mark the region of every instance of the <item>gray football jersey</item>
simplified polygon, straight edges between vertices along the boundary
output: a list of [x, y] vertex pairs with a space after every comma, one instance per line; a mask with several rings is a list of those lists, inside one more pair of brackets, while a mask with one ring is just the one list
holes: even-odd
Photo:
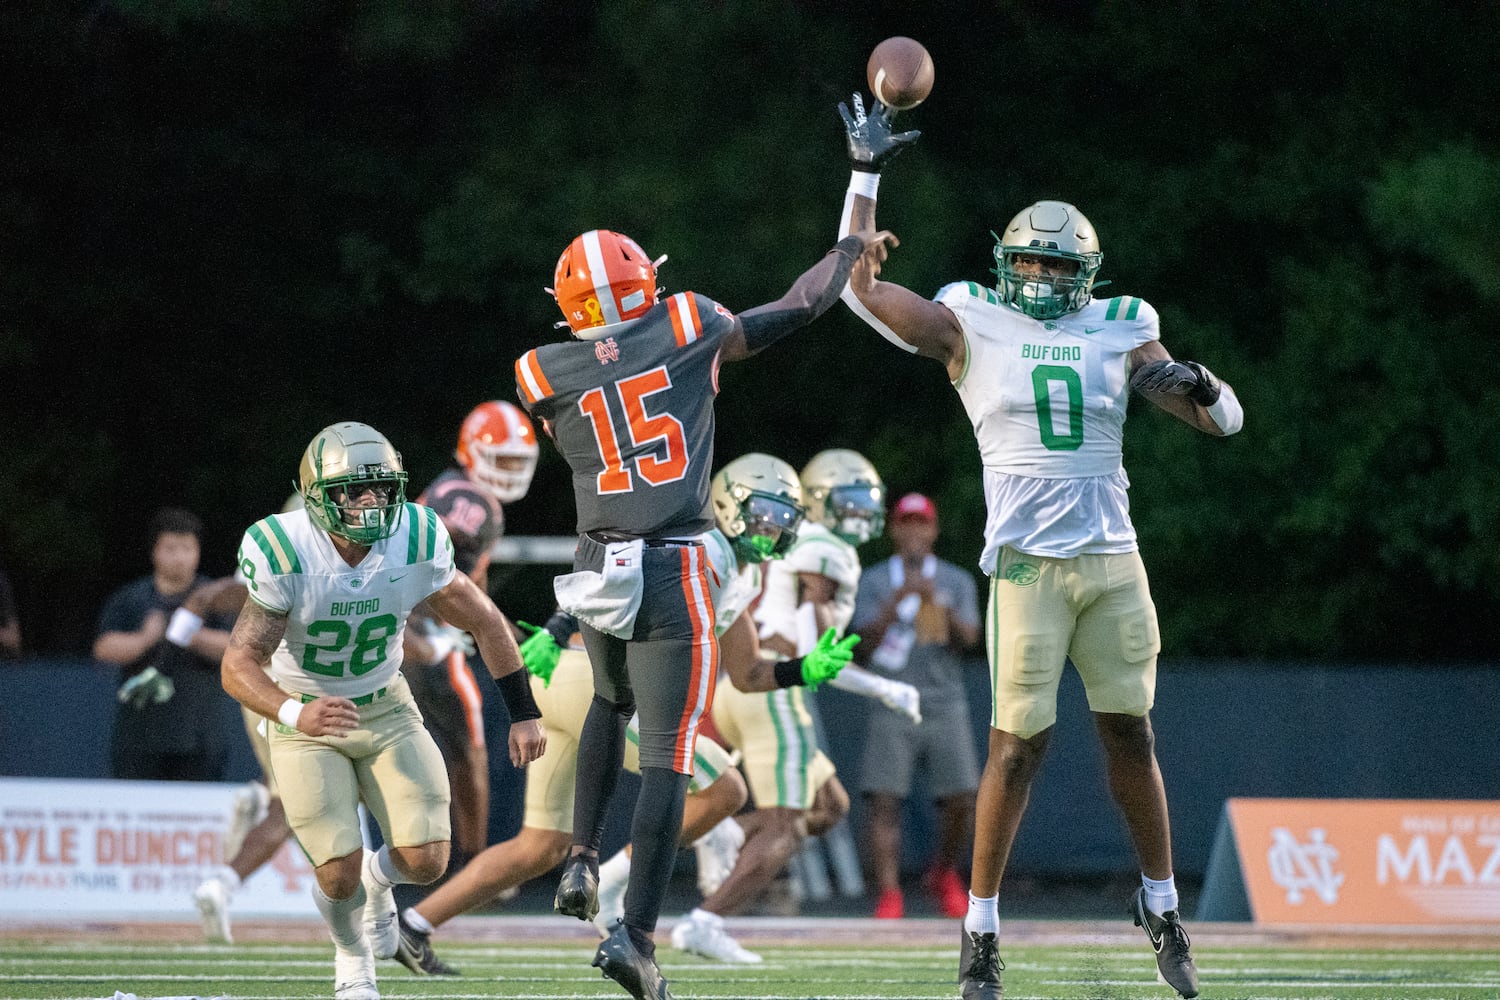
[[529, 412], [543, 422], [572, 470], [578, 532], [607, 530], [645, 537], [693, 535], [715, 526], [710, 506], [710, 474], [713, 463], [714, 411], [722, 339], [735, 327], [734, 315], [716, 302], [691, 291], [667, 296], [632, 324], [603, 339], [561, 341], [528, 351], [515, 364], [518, 395]]

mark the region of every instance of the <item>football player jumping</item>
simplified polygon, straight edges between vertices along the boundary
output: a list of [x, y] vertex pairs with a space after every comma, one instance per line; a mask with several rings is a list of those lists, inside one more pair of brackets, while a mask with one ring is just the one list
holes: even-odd
[[554, 294], [575, 339], [529, 350], [514, 364], [518, 391], [526, 408], [543, 423], [572, 469], [579, 541], [573, 572], [556, 581], [560, 606], [579, 617], [594, 676], [595, 694], [580, 741], [573, 846], [556, 895], [558, 910], [588, 920], [597, 910], [598, 854], [605, 812], [620, 771], [627, 721], [639, 711], [642, 779], [632, 823], [633, 859], [623, 921], [597, 951], [594, 963], [639, 1000], [669, 995], [654, 959], [653, 935], [675, 856], [685, 793], [699, 722], [712, 701], [718, 658], [702, 537], [714, 524], [709, 502], [715, 402], [720, 364], [750, 357], [819, 317], [838, 296], [855, 261], [867, 253], [883, 256], [890, 233], [865, 233], [844, 238], [779, 299], [737, 315], [705, 296], [683, 291], [659, 300], [655, 263], [633, 239], [595, 229], [572, 240], [555, 267]]
[[[981, 454], [988, 512], [981, 566], [992, 579], [986, 628], [994, 694], [988, 757], [978, 794], [969, 912], [964, 919], [959, 972], [964, 1000], [992, 1000], [1001, 996], [997, 898], [1009, 853], [1056, 716], [1056, 691], [1065, 661], [1071, 658], [1083, 681], [1105, 753], [1112, 795], [1123, 811], [1143, 874], [1129, 910], [1153, 943], [1161, 976], [1185, 998], [1198, 994], [1197, 976], [1173, 878], [1167, 802], [1150, 723], [1159, 646], [1157, 620], [1129, 512], [1121, 439], [1130, 390], [1202, 432], [1221, 437], [1239, 431], [1244, 415], [1232, 389], [1197, 362], [1174, 360], [1160, 341], [1157, 312], [1132, 296], [1094, 298], [1102, 256], [1095, 229], [1076, 207], [1059, 201], [1040, 201], [1022, 210], [1007, 225], [994, 246], [996, 285], [955, 281], [929, 300], [879, 277], [880, 261], [865, 257], [856, 268], [844, 297], [855, 313], [898, 347], [942, 363], [972, 422]], [[873, 226], [880, 168], [916, 138], [916, 132], [892, 134], [889, 110], [878, 104], [867, 117], [856, 93], [853, 111], [840, 104], [853, 171], [841, 222], [844, 229]]]
[[[344, 422], [320, 430], [304, 451], [298, 481], [305, 509], [269, 516], [248, 528], [238, 555], [248, 593], [222, 663], [223, 685], [231, 696], [269, 720], [269, 754], [288, 822], [315, 869], [314, 899], [335, 944], [335, 1000], [379, 1000], [374, 959], [395, 956], [400, 941], [392, 889], [396, 883], [429, 883], [443, 874], [449, 854], [448, 785], [440, 753], [424, 727], [400, 670], [406, 618], [423, 602], [446, 621], [473, 634], [510, 713], [509, 752], [518, 768], [542, 755], [545, 739], [510, 625], [486, 595], [454, 567], [451, 541], [436, 512], [406, 502], [402, 459], [382, 434], [365, 424]], [[386, 844], [376, 853], [363, 849], [357, 807], [362, 798], [380, 826]]]

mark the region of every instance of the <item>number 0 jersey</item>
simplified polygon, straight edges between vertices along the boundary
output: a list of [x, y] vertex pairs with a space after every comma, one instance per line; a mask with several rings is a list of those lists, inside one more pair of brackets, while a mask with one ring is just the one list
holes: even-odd
[[970, 417], [981, 454], [988, 511], [985, 544], [980, 563], [987, 574], [994, 574], [999, 550], [1006, 545], [1028, 554], [1054, 558], [1135, 551], [1137, 538], [1129, 516], [1128, 479], [1122, 466], [1122, 437], [1128, 399], [1129, 353], [1160, 336], [1157, 313], [1148, 303], [1130, 296], [1092, 301], [1082, 309], [1052, 320], [1036, 320], [1001, 302], [995, 291], [970, 281], [946, 285], [935, 298], [957, 316], [966, 343], [966, 366], [954, 385]]
[[723, 338], [735, 327], [734, 314], [708, 298], [686, 291], [665, 298], [619, 333], [598, 341], [573, 340], [545, 345], [525, 353], [515, 364], [518, 393], [527, 410], [545, 422], [572, 471], [579, 533], [603, 529], [640, 537], [692, 536], [715, 526], [709, 502], [714, 430], [713, 406]]
[[304, 509], [273, 515], [249, 527], [237, 556], [251, 598], [271, 612], [288, 616], [287, 631], [272, 659], [271, 675], [288, 692], [356, 698], [383, 688], [393, 680], [402, 663], [402, 635], [407, 617], [419, 603], [451, 582], [456, 573], [451, 540], [435, 510], [407, 502], [395, 533], [375, 543], [357, 566], [350, 566], [335, 548], [328, 534], [311, 522]]

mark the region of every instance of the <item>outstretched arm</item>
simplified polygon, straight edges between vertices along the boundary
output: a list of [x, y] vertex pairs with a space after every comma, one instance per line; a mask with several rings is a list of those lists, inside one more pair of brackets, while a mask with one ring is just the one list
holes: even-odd
[[[889, 341], [908, 351], [943, 362], [954, 382], [961, 376], [967, 349], [957, 319], [947, 307], [924, 298], [899, 285], [877, 280], [885, 255], [866, 255], [857, 262], [841, 297], [859, 317]], [[866, 117], [860, 95], [855, 94], [853, 114], [844, 103], [839, 108], [846, 130], [852, 172], [841, 219], [840, 235], [875, 227], [875, 207], [881, 167], [917, 138], [919, 132], [891, 133], [890, 112], [877, 102], [874, 112]]]
[[802, 274], [785, 294], [775, 301], [748, 309], [737, 315], [735, 327], [726, 338], [722, 357], [724, 361], [735, 361], [751, 356], [819, 317], [831, 307], [848, 281], [856, 262], [872, 254], [884, 259], [887, 243], [894, 245], [895, 237], [887, 232], [857, 232], [842, 239], [814, 265]]

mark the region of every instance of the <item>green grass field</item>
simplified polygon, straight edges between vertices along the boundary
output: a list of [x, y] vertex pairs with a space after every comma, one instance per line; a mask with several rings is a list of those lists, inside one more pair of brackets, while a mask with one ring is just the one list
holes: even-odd
[[[110, 997], [117, 989], [143, 998], [192, 995], [274, 1000], [331, 995], [332, 951], [318, 927], [309, 925], [288, 936], [304, 943], [256, 942], [231, 946], [155, 942], [137, 925], [127, 936], [86, 928], [65, 937], [0, 936], [0, 996], [9, 1000]], [[1500, 937], [1490, 949], [1483, 938], [1446, 951], [1442, 937], [1381, 939], [1370, 935], [1289, 937], [1225, 935], [1221, 944], [1204, 932], [1195, 943], [1205, 998], [1219, 1000], [1488, 1000], [1500, 997]], [[957, 947], [940, 947], [931, 928], [897, 936], [884, 927], [863, 937], [858, 933], [823, 934], [813, 920], [804, 932], [777, 938], [745, 936], [767, 959], [759, 966], [727, 966], [686, 956], [663, 944], [658, 955], [677, 998], [761, 998], [765, 1000], [953, 998]], [[559, 1000], [627, 995], [588, 966], [594, 942], [540, 937], [515, 925], [513, 935], [500, 926], [486, 941], [441, 941], [440, 954], [463, 969], [462, 978], [416, 978], [394, 963], [381, 963], [383, 998]], [[1004, 951], [1006, 997], [1012, 1000], [1171, 1000], [1176, 994], [1155, 981], [1153, 960], [1145, 947], [1102, 922], [1096, 935], [1084, 924], [1072, 924], [1066, 933], [1022, 933]]]

